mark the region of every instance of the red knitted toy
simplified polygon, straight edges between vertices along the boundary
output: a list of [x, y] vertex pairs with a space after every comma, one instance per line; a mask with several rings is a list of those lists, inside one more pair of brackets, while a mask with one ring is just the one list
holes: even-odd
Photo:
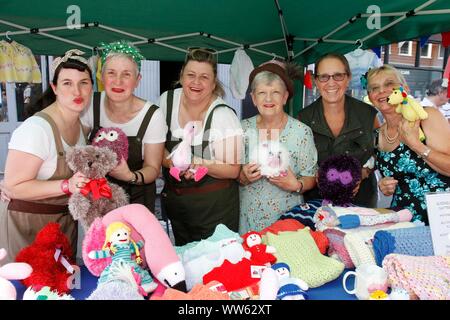
[[57, 223], [49, 223], [39, 231], [33, 243], [29, 246], [21, 250], [16, 257], [16, 262], [25, 262], [32, 266], [33, 270], [32, 274], [21, 282], [28, 287], [31, 286], [39, 286], [37, 287], [48, 286], [52, 290], [56, 290], [60, 293], [66, 293], [70, 291], [68, 287], [67, 280], [71, 275], [63, 264], [66, 260], [71, 265], [75, 264], [70, 243], [66, 236], [60, 230], [60, 225]]
[[275, 248], [264, 244], [262, 244], [262, 238], [260, 233], [254, 231], [250, 231], [242, 236], [244, 240], [243, 247], [247, 252], [246, 257], [254, 264], [261, 265], [265, 265], [269, 264], [270, 265], [276, 262], [276, 257], [271, 253], [275, 253]]

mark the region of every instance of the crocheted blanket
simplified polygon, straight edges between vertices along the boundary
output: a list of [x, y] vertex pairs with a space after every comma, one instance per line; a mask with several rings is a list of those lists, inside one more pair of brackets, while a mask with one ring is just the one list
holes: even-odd
[[[282, 220], [278, 220], [268, 227], [264, 229], [259, 232], [262, 236], [262, 242], [267, 245], [267, 238], [266, 234], [269, 232], [274, 234], [278, 234], [279, 232], [288, 231], [296, 231], [305, 228], [305, 226], [297, 220], [293, 219], [286, 219]], [[322, 232], [310, 230], [310, 233], [321, 253], [326, 254], [329, 243], [328, 239]]]
[[278, 262], [285, 262], [291, 267], [291, 277], [302, 279], [312, 288], [320, 286], [337, 278], [341, 274], [344, 269], [344, 264], [334, 259], [322, 255], [319, 250], [310, 233], [309, 227], [295, 232], [281, 232], [277, 235], [270, 232], [267, 233], [268, 244], [275, 247], [276, 251], [275, 255]]
[[431, 232], [429, 226], [418, 226], [420, 227], [398, 229], [378, 231], [375, 234], [373, 242], [373, 247], [375, 258], [377, 265], [381, 266], [383, 260], [388, 254], [395, 253], [413, 256], [430, 256], [434, 255], [434, 252], [432, 244]]
[[402, 288], [409, 293], [411, 299], [432, 300], [450, 300], [450, 256], [415, 257], [397, 254], [388, 254], [383, 261], [383, 268], [388, 272], [388, 279], [392, 288]]

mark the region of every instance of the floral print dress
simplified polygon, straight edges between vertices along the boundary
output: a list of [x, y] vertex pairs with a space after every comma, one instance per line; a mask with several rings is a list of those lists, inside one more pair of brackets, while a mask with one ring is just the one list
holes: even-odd
[[[303, 197], [298, 193], [285, 191], [274, 185], [267, 178], [263, 177], [255, 182], [245, 186], [240, 185], [240, 210], [239, 233], [243, 234], [249, 231], [259, 231], [269, 226], [279, 219], [282, 214], [297, 205], [303, 202]], [[302, 176], [315, 176], [317, 169], [317, 152], [314, 142], [312, 131], [308, 126], [297, 120], [289, 116], [287, 123], [280, 135], [279, 142], [289, 151], [290, 161], [290, 167], [294, 173], [298, 178]], [[254, 147], [258, 145], [259, 138], [255, 117], [243, 120], [241, 124], [244, 132], [245, 154], [244, 164], [249, 162], [249, 156]]]
[[[392, 177], [399, 181], [394, 193], [391, 205], [392, 208], [407, 208], [413, 213], [413, 221], [418, 220], [428, 224], [427, 208], [425, 198], [425, 194], [429, 192], [450, 191], [450, 178], [436, 172], [430, 166], [405, 144], [401, 143], [398, 147], [390, 152], [377, 150], [377, 167], [383, 177]], [[376, 141], [378, 141], [379, 129], [376, 132]]]

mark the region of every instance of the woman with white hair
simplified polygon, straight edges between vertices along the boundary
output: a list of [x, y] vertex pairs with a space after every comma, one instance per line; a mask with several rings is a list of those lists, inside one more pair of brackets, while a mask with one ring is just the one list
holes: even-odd
[[[239, 176], [240, 185], [240, 222], [239, 232], [243, 234], [252, 230], [258, 231], [267, 227], [279, 219], [282, 213], [303, 202], [303, 192], [314, 188], [316, 184], [315, 176], [317, 169], [317, 153], [311, 128], [290, 116], [284, 111], [284, 107], [289, 99], [294, 95], [294, 86], [292, 77], [295, 77], [295, 66], [274, 61], [270, 61], [254, 69], [250, 74], [251, 96], [254, 104], [258, 110], [258, 115], [241, 121], [245, 139], [245, 160]], [[255, 148], [261, 148], [261, 142], [267, 142], [268, 152], [276, 156], [272, 163], [284, 168], [287, 160], [283, 154], [283, 150], [288, 153], [289, 164], [285, 173], [266, 174], [260, 162], [265, 159], [253, 159], [252, 154]], [[257, 156], [264, 158], [263, 152]]]
[[81, 120], [83, 125], [91, 130], [91, 139], [101, 127], [119, 127], [128, 137], [128, 161], [119, 159], [119, 165], [109, 173], [109, 179], [123, 187], [130, 197], [130, 203], [137, 203], [144, 204], [150, 211], [154, 212], [156, 192], [156, 186], [155, 181], [159, 175], [163, 155], [167, 129], [163, 115], [160, 109], [152, 103], [141, 99], [134, 95], [134, 91], [137, 87], [141, 79], [140, 68], [141, 62], [144, 58], [136, 47], [125, 41], [120, 41], [107, 44], [102, 44], [101, 67], [101, 78], [105, 91], [94, 94], [94, 99], [90, 106], [82, 115]]

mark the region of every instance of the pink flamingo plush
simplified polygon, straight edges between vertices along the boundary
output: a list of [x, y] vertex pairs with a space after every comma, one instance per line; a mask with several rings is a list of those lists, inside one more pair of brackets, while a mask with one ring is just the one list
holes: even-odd
[[[0, 268], [0, 300], [15, 300], [17, 295], [16, 290], [14, 286], [9, 280], [21, 280], [27, 278], [32, 272], [32, 268], [29, 264], [25, 263], [8, 263]], [[6, 257], [7, 253], [5, 249], [1, 248], [0, 251], [0, 260]]]
[[[173, 167], [171, 167], [169, 172], [171, 176], [175, 178], [177, 181], [181, 181], [180, 174], [188, 169], [192, 161], [192, 157], [191, 144], [194, 137], [196, 131], [197, 125], [195, 121], [189, 121], [185, 126], [183, 130], [183, 137], [182, 141], [178, 144], [172, 152], [166, 159], [172, 159]], [[189, 169], [190, 171], [194, 173], [194, 179], [196, 182], [200, 180], [207, 174], [208, 170], [206, 167], [199, 167], [196, 169]]]

